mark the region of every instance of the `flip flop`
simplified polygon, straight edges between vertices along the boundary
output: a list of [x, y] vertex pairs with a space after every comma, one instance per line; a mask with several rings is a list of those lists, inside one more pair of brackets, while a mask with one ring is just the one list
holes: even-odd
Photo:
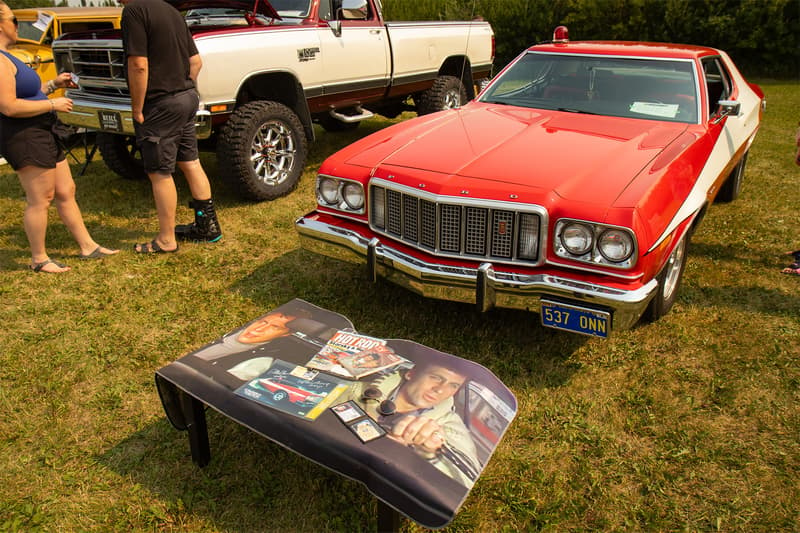
[[67, 268], [67, 266], [51, 259], [42, 262], [36, 263], [31, 264], [29, 267], [33, 272], [38, 273], [58, 274], [67, 272], [69, 270], [57, 272], [51, 272], [42, 269], [48, 264], [52, 264], [61, 269]]
[[[782, 270], [781, 273], [789, 275], [800, 276], [800, 265], [798, 265], [798, 268], [787, 267]], [[796, 263], [792, 265], [797, 265]]]
[[[99, 259], [108, 256], [116, 254], [114, 253], [108, 253], [102, 251], [103, 246], [98, 246], [95, 250], [88, 254], [79, 254], [79, 258], [84, 260], [91, 259]], [[112, 250], [112, 252], [117, 252], [117, 250]]]
[[153, 240], [148, 243], [142, 243], [134, 245], [134, 252], [140, 254], [170, 253], [174, 253], [177, 252], [179, 247], [176, 244], [176, 248], [171, 250], [166, 250], [160, 247], [154, 238]]
[[800, 262], [800, 250], [796, 250], [791, 252], [786, 252], [785, 255], [789, 255], [793, 257], [793, 258], [796, 262]]

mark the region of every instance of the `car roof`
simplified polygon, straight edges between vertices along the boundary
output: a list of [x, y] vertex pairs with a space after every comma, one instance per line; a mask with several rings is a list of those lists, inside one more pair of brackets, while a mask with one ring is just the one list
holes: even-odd
[[572, 54], [590, 54], [656, 58], [695, 59], [711, 55], [719, 55], [720, 51], [710, 47], [680, 44], [630, 41], [577, 41], [573, 42], [542, 43], [530, 47], [527, 51]]
[[27, 8], [13, 9], [13, 13], [19, 17], [27, 17], [36, 18], [39, 12], [42, 12], [54, 15], [58, 17], [81, 17], [104, 16], [119, 16], [123, 7], [43, 7], [41, 8]]

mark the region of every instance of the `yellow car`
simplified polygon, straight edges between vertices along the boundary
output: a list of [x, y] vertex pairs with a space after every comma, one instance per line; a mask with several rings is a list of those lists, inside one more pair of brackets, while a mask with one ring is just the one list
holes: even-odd
[[[54, 78], [58, 75], [51, 48], [52, 42], [63, 33], [119, 28], [122, 9], [121, 7], [43, 7], [33, 8], [14, 9], [13, 12], [19, 23], [17, 44], [11, 49], [11, 53], [37, 71], [43, 82]], [[58, 90], [50, 96], [62, 96], [64, 91]]]

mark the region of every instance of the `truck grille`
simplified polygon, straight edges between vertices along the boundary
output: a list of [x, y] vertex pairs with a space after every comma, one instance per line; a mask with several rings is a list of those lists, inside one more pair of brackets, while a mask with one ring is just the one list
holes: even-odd
[[477, 260], [484, 259], [500, 262], [532, 264], [539, 261], [542, 222], [544, 218], [544, 211], [541, 207], [491, 201], [466, 201], [460, 198], [442, 197], [395, 185], [384, 186], [382, 179], [370, 185], [370, 225], [374, 231], [399, 240], [415, 248], [440, 255]]
[[80, 77], [80, 91], [84, 93], [102, 96], [129, 96], [125, 73], [125, 65], [124, 54], [121, 48], [113, 48], [106, 46], [101, 48], [82, 47], [66, 48], [60, 47], [54, 50], [55, 59], [59, 70], [70, 70]]

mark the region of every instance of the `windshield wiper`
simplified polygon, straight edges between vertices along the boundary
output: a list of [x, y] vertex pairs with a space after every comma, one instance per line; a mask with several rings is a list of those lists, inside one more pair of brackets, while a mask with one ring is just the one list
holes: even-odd
[[558, 111], [581, 114], [598, 115], [598, 113], [591, 112], [584, 110], [562, 107], [557, 108]]

